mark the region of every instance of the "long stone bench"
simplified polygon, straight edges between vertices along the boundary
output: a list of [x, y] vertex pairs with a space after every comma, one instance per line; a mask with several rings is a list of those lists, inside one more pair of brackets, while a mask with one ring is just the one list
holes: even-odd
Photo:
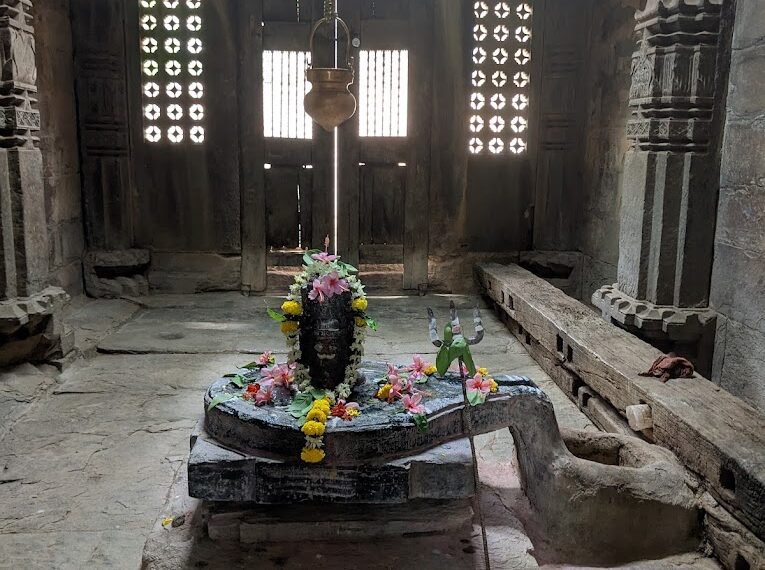
[[664, 383], [655, 378], [638, 376], [661, 354], [658, 350], [629, 333], [605, 321], [591, 309], [519, 266], [488, 263], [476, 265], [476, 274], [483, 291], [503, 314], [513, 333], [524, 341], [533, 357], [576, 399], [578, 390], [585, 386], [611, 404], [620, 414], [625, 415], [627, 406], [644, 404], [650, 406], [653, 420], [653, 429], [650, 439], [674, 452], [688, 468], [700, 476], [711, 494], [761, 540], [765, 539], [765, 415], [699, 375], [688, 379], [674, 379]]

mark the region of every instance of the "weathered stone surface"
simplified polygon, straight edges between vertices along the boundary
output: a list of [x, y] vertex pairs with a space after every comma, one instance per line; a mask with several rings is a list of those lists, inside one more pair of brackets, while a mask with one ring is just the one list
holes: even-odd
[[248, 501], [254, 504], [290, 504], [307, 501], [338, 503], [364, 503], [395, 504], [420, 499], [463, 499], [473, 495], [475, 487], [469, 441], [464, 439], [440, 445], [428, 451], [381, 463], [368, 463], [358, 466], [340, 467], [302, 464], [293, 457], [270, 454], [247, 455], [224, 449], [203, 432], [193, 443], [189, 460], [189, 493], [192, 497], [213, 501], [239, 502]]
[[726, 317], [726, 324], [722, 324], [719, 330], [724, 336], [718, 339], [715, 354], [716, 365], [713, 380], [739, 396], [762, 408], [765, 397], [765, 369], [762, 365], [762, 338], [765, 333], [765, 241], [763, 229], [765, 218], [765, 175], [762, 158], [765, 154], [765, 93], [761, 79], [765, 71], [765, 39], [761, 33], [765, 23], [765, 12], [757, 0], [741, 0], [734, 5], [736, 10], [732, 44], [720, 181], [720, 189], [710, 303], [712, 307]]

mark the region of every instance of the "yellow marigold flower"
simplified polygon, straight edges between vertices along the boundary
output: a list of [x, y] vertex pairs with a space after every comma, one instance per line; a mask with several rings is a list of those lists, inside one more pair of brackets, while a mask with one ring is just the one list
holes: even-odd
[[482, 367], [477, 369], [478, 375], [479, 373], [482, 377], [486, 377], [488, 374], [488, 369], [484, 367]]
[[364, 312], [368, 307], [368, 302], [366, 298], [363, 297], [352, 300], [352, 307], [354, 310]]
[[489, 379], [490, 385], [490, 389], [491, 393], [495, 393], [498, 391], [498, 387], [499, 387], [497, 383], [494, 379]]
[[325, 457], [325, 452], [321, 449], [316, 449], [305, 447], [301, 452], [301, 458], [303, 462], [310, 463], [318, 463], [322, 461]]
[[431, 364], [424, 369], [424, 373], [428, 376], [431, 376], [437, 373], [437, 368], [435, 365]]
[[330, 406], [329, 402], [325, 399], [315, 400], [312, 406], [312, 409], [323, 411], [325, 415], [328, 415], [330, 411]]
[[322, 436], [325, 431], [325, 425], [317, 421], [306, 421], [302, 427], [301, 430], [305, 435], [310, 436]]
[[327, 420], [327, 415], [322, 409], [317, 407], [313, 407], [309, 412], [306, 417], [306, 421], [315, 421], [324, 424]]
[[295, 321], [288, 320], [281, 323], [281, 329], [282, 333], [286, 334], [290, 334], [298, 331], [300, 325]]
[[346, 410], [346, 414], [351, 417], [357, 417], [362, 414], [361, 413], [359, 409], [355, 408], [350, 408]]
[[286, 314], [296, 316], [302, 315], [302, 308], [299, 302], [289, 300], [284, 302], [281, 306], [282, 311]]
[[390, 392], [392, 388], [391, 384], [386, 384], [380, 388], [376, 393], [376, 397], [381, 400], [387, 400], [389, 396]]
[[362, 317], [357, 317], [359, 316], [355, 317], [355, 324], [356, 326], [361, 328], [366, 326], [366, 320]]

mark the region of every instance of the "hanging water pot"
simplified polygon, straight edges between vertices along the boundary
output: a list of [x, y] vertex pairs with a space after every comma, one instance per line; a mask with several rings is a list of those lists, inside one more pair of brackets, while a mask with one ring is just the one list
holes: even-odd
[[314, 62], [313, 51], [314, 38], [317, 30], [321, 25], [335, 21], [342, 27], [346, 35], [346, 68], [319, 68], [311, 66], [306, 71], [306, 79], [311, 83], [312, 87], [303, 100], [306, 113], [326, 131], [330, 132], [335, 128], [349, 119], [355, 114], [357, 103], [354, 95], [350, 92], [349, 87], [354, 81], [354, 71], [352, 61], [350, 57], [350, 32], [345, 22], [339, 18], [335, 16], [323, 18], [316, 23], [311, 32], [310, 41], [310, 51]]

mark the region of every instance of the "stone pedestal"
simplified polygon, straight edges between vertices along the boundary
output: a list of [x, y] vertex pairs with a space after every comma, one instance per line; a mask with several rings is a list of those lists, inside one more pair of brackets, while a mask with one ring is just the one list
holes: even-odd
[[718, 64], [725, 49], [720, 38], [722, 0], [710, 0], [705, 2], [648, 0], [644, 10], [636, 12], [638, 48], [633, 57], [627, 135], [631, 148], [626, 154], [622, 191], [618, 283], [604, 287], [594, 293], [591, 299], [607, 319], [626, 328], [666, 352], [673, 351], [692, 357], [703, 374], [710, 371], [714, 332], [714, 314], [708, 310], [719, 174], [720, 107], [725, 75]]

